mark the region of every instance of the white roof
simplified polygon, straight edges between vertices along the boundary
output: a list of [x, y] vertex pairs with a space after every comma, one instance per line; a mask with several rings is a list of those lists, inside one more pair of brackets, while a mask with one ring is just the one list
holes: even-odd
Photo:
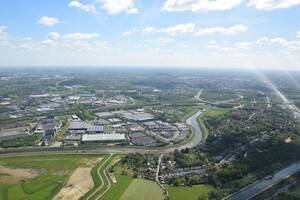
[[85, 134], [82, 136], [82, 140], [83, 142], [92, 141], [116, 141], [125, 140], [125, 135], [123, 134]]

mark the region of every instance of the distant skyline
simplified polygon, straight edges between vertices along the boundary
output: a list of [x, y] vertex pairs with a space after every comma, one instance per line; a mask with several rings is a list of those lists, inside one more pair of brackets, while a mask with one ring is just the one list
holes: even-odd
[[0, 10], [0, 66], [149, 66], [202, 67], [277, 69], [300, 69], [300, 0], [158, 0], [148, 1], [136, 0], [45, 0], [41, 1], [33, 0], [2, 0]]

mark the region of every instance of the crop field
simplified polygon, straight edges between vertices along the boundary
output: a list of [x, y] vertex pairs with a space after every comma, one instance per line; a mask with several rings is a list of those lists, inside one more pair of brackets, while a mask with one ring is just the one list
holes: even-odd
[[197, 200], [200, 195], [205, 194], [206, 194], [214, 189], [214, 187], [210, 185], [197, 185], [190, 187], [185, 186], [187, 187], [179, 186], [181, 187], [168, 186], [167, 184], [166, 189], [168, 190], [169, 194], [170, 200]]
[[164, 190], [159, 186], [156, 182], [137, 178], [138, 179], [134, 179], [129, 186], [125, 191], [121, 197], [120, 200], [141, 200], [139, 199], [148, 200], [154, 200], [152, 199], [159, 200], [164, 200], [165, 198]]
[[[102, 159], [99, 157], [104, 157], [103, 155], [89, 154], [82, 155], [78, 154], [68, 154], [67, 156], [62, 154], [57, 154], [55, 155], [38, 155], [26, 156], [6, 157], [2, 157], [0, 161], [0, 200], [4, 200], [9, 199], [9, 200], [20, 199], [51, 199], [60, 192], [63, 187], [70, 181], [75, 185], [79, 182], [78, 177], [74, 177], [78, 172], [93, 168]], [[91, 189], [94, 184], [93, 182], [91, 187], [86, 189], [87, 191]], [[62, 196], [62, 198], [66, 198], [68, 196]], [[72, 175], [73, 179], [69, 179]]]

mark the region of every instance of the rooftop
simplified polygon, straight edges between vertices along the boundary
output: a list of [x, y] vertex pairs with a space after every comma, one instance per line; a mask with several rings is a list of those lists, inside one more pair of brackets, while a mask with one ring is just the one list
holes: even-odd
[[125, 135], [123, 134], [85, 134], [82, 136], [82, 140], [83, 142], [96, 141], [118, 141], [125, 140]]

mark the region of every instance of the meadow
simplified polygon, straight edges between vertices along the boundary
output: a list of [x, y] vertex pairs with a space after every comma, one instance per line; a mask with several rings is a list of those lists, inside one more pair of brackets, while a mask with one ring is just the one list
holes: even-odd
[[187, 187], [181, 186], [178, 187], [166, 185], [166, 189], [168, 190], [170, 200], [197, 200], [200, 195], [209, 193], [211, 191], [215, 188], [214, 187], [210, 185], [196, 185], [191, 187], [185, 186]]
[[125, 191], [121, 197], [120, 200], [142, 200], [140, 199], [147, 200], [154, 200], [152, 199], [159, 200], [164, 200], [165, 198], [164, 190], [159, 186], [156, 182], [143, 179], [135, 178], [137, 179], [134, 179]]

